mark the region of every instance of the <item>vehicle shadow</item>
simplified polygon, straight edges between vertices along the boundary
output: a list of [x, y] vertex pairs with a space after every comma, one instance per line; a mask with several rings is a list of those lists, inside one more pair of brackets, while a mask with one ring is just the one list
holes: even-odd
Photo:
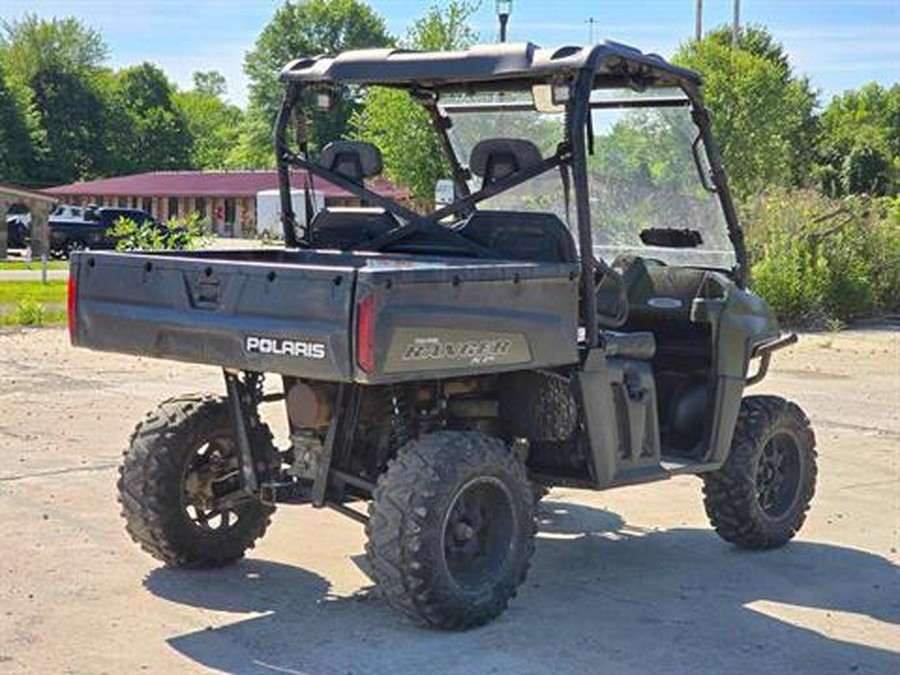
[[540, 534], [530, 578], [505, 614], [488, 626], [462, 634], [418, 628], [390, 610], [371, 588], [349, 598], [331, 597], [327, 579], [294, 566], [251, 558], [232, 568], [203, 574], [154, 569], [144, 583], [154, 595], [179, 603], [221, 611], [262, 613], [220, 628], [198, 631], [169, 639], [170, 646], [203, 666], [233, 673], [589, 673], [716, 672], [743, 673], [900, 673], [900, 574], [891, 562], [877, 555], [838, 546], [797, 541], [776, 552], [744, 552], [722, 543], [712, 531], [691, 528], [647, 532], [628, 527], [617, 514], [584, 506], [547, 501], [540, 508]]

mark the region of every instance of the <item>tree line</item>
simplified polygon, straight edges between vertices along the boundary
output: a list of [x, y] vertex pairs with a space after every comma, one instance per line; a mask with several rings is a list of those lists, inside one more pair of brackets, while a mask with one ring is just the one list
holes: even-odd
[[195, 168], [221, 168], [227, 165], [229, 149], [236, 144], [237, 127], [244, 114], [240, 109], [223, 101], [224, 78], [216, 72], [194, 74], [194, 88], [180, 92], [156, 65], [145, 63], [115, 71], [105, 66], [109, 51], [100, 34], [73, 18], [44, 20], [30, 14], [21, 20], [4, 23], [0, 32], [0, 180], [37, 187], [147, 171]]
[[[833, 97], [824, 106], [810, 80], [794, 71], [789, 55], [765, 28], [753, 25], [740, 30], [736, 46], [727, 27], [681, 45], [672, 61], [703, 74], [705, 98], [747, 237], [753, 282], [784, 319], [795, 322], [826, 324], [900, 308], [900, 85], [868, 84]], [[74, 18], [44, 19], [32, 15], [0, 24], [0, 181], [38, 187], [152, 170], [270, 168], [274, 163], [271, 134], [282, 90], [277, 78], [281, 67], [298, 56], [374, 47], [438, 50], [467, 48], [481, 39], [469, 22], [479, 2], [451, 0], [427, 8], [399, 37], [388, 32], [384, 19], [361, 0], [321, 0], [281, 4], [244, 59], [250, 98], [244, 110], [226, 102], [225, 79], [215, 71], [195, 73], [192, 88], [181, 90], [154, 64], [145, 63], [115, 71], [107, 65], [108, 49], [101, 34]], [[312, 153], [334, 138], [358, 138], [374, 142], [384, 154], [386, 177], [409, 188], [417, 201], [430, 202], [436, 180], [450, 175], [424, 110], [402, 92], [376, 87], [343, 90], [339, 107], [326, 113], [309, 109]], [[651, 139], [637, 116], [614, 128], [603, 140], [623, 171], [664, 171], [664, 139]], [[594, 162], [607, 161], [600, 152]]]
[[[108, 48], [100, 33], [74, 18], [44, 19], [32, 14], [0, 25], [0, 179], [25, 185], [42, 186], [152, 170], [268, 168], [274, 164], [271, 131], [282, 89], [277, 79], [281, 66], [300, 55], [339, 52], [347, 49], [398, 46], [415, 49], [461, 49], [477, 42], [480, 36], [468, 23], [478, 3], [456, 0], [428, 8], [401, 37], [390, 34], [382, 17], [360, 0], [323, 0], [314, 3], [288, 2], [279, 7], [244, 58], [249, 83], [249, 103], [243, 110], [226, 102], [225, 79], [215, 71], [195, 73], [192, 89], [179, 90], [156, 65], [145, 63], [115, 71], [107, 66]], [[788, 54], [763, 27], [742, 28], [735, 50], [729, 28], [715, 30], [699, 41], [685, 42], [672, 60], [702, 73], [717, 138], [735, 191], [743, 197], [771, 187], [814, 187], [831, 196], [850, 194], [896, 194], [900, 180], [900, 84], [887, 88], [873, 83], [835, 97], [820, 111], [818, 95], [807, 78], [794, 72]], [[448, 173], [424, 114], [401, 92], [372, 88], [343, 97], [338, 108], [325, 114], [310, 109], [312, 151], [331, 138], [356, 137], [374, 141], [385, 153], [387, 176], [410, 187], [417, 198], [430, 198], [435, 180]]]

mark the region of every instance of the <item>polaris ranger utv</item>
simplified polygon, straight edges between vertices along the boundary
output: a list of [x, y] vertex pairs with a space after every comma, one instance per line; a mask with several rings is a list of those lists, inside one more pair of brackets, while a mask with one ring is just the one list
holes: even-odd
[[[532, 45], [486, 45], [451, 53], [368, 50], [291, 61], [280, 74], [286, 89], [275, 132], [285, 249], [271, 250], [74, 254], [70, 279], [70, 331], [76, 346], [220, 366], [226, 395], [192, 394], [167, 400], [138, 425], [124, 458], [118, 487], [127, 530], [139, 545], [170, 566], [195, 568], [226, 565], [240, 558], [264, 533], [277, 503], [303, 503], [332, 508], [365, 524], [370, 572], [390, 604], [429, 626], [462, 630], [499, 616], [525, 576], [534, 547], [536, 499], [550, 485], [599, 490], [693, 474], [703, 479], [705, 508], [716, 531], [727, 541], [752, 550], [782, 546], [801, 528], [816, 484], [814, 437], [805, 414], [793, 403], [773, 396], [744, 396], [744, 389], [764, 378], [772, 352], [797, 340], [780, 332], [768, 306], [746, 288], [747, 267], [742, 236], [701, 96], [700, 76], [627, 46], [606, 44], [543, 50]], [[426, 215], [379, 195], [366, 184], [383, 169], [380, 150], [367, 142], [334, 139], [313, 159], [306, 132], [309, 116], [352, 88], [375, 85], [405, 91], [427, 114], [456, 186], [457, 200]], [[292, 206], [290, 175], [296, 169], [359, 197], [363, 207], [314, 209], [307, 198], [302, 228]], [[284, 400], [290, 445], [279, 449], [259, 413], [260, 404]], [[262, 376], [278, 374], [282, 385], [269, 392]]]

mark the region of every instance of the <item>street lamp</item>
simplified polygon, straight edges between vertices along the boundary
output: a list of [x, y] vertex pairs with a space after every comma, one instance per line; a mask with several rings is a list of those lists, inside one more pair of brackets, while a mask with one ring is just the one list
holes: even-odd
[[499, 20], [500, 30], [500, 43], [506, 42], [507, 32], [507, 24], [512, 8], [512, 0], [496, 0], [496, 12]]

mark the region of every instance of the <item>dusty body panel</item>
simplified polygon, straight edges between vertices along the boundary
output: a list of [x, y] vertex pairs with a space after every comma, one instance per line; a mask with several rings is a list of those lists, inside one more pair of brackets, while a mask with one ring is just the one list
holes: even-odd
[[[451, 377], [464, 368], [471, 374], [576, 363], [577, 299], [572, 289], [577, 283], [574, 266], [527, 263], [475, 263], [465, 260], [435, 262], [403, 256], [351, 255], [338, 253], [265, 251], [259, 252], [168, 254], [87, 253], [74, 256], [72, 272], [76, 287], [73, 341], [77, 346], [331, 381], [392, 382], [411, 379]], [[375, 305], [374, 331], [377, 369], [367, 373], [358, 367], [354, 354], [357, 307], [363, 297], [371, 297]]]

